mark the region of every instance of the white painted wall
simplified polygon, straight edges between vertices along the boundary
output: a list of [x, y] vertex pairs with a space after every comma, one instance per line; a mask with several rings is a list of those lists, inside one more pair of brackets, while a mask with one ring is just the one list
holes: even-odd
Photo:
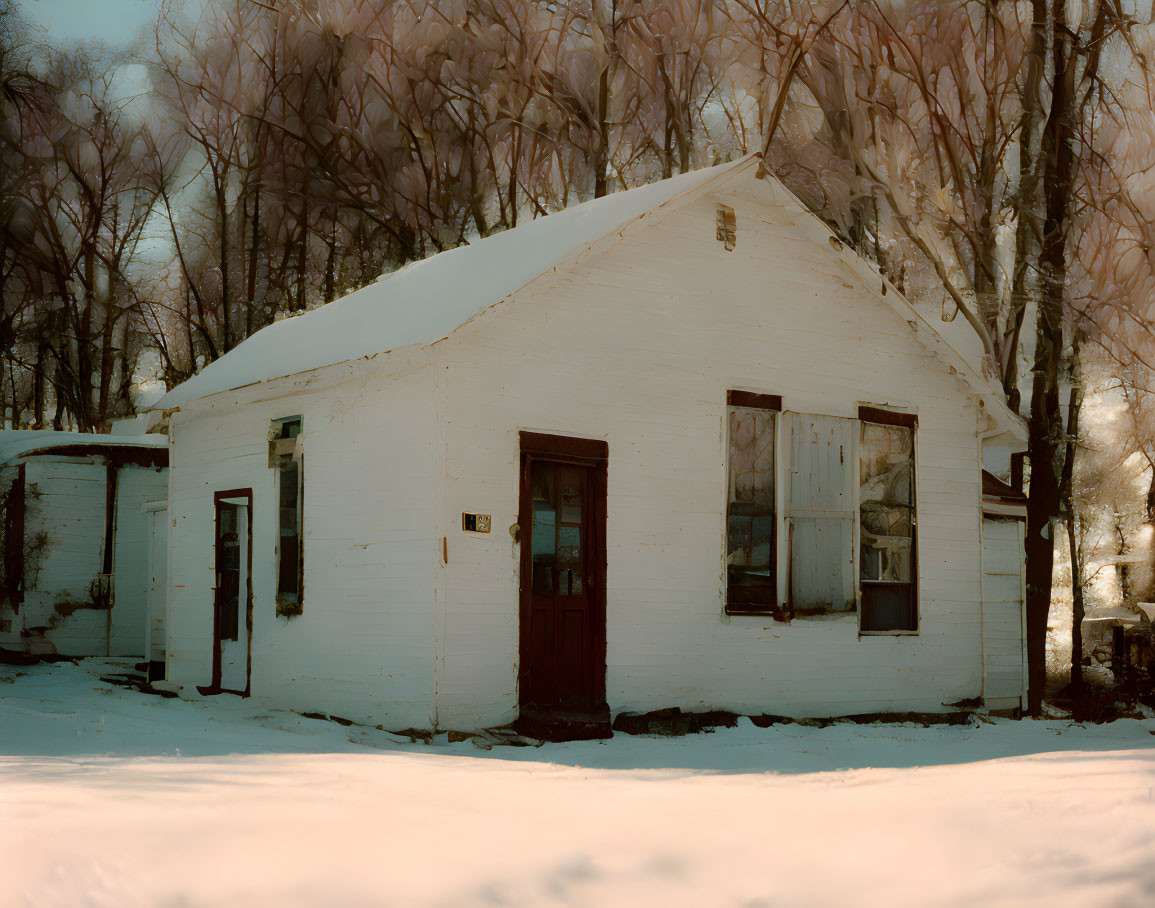
[[[81, 607], [71, 610], [69, 603], [81, 606], [90, 602], [90, 584], [102, 570], [106, 507], [106, 466], [98, 458], [65, 458], [48, 456], [27, 461], [25, 469], [26, 491], [25, 550], [41, 532], [48, 541], [40, 560], [25, 558], [25, 596], [22, 608], [24, 629], [43, 628], [43, 636], [57, 652], [68, 655], [106, 655], [108, 651], [111, 611]], [[58, 606], [72, 613], [63, 615]]]
[[[348, 379], [338, 386], [309, 390], [317, 375], [261, 388], [275, 397], [238, 406], [230, 394], [173, 415], [170, 513], [172, 524], [168, 619], [167, 680], [188, 687], [210, 684], [212, 655], [214, 491], [253, 489], [253, 611], [251, 693], [279, 705], [395, 727], [427, 727], [434, 722], [433, 636], [441, 534], [434, 531], [438, 460], [435, 448], [435, 369], [389, 362], [390, 369], [331, 367]], [[269, 469], [267, 435], [271, 419], [303, 415], [304, 614], [287, 619], [275, 615], [275, 524], [274, 471]]]
[[[450, 527], [443, 670], [439, 682], [439, 713], [446, 727], [495, 726], [515, 716], [518, 649], [517, 552], [503, 529], [517, 519], [518, 429], [600, 438], [608, 440], [608, 700], [612, 712], [669, 707], [799, 715], [847, 714], [891, 710], [942, 710], [944, 704], [980, 695], [981, 683], [980, 462], [976, 406], [966, 388], [919, 344], [911, 327], [782, 212], [767, 211], [764, 193], [773, 187], [751, 180], [723, 194], [653, 218], [655, 222], [484, 314], [438, 345], [448, 417], [448, 480], [444, 523]], [[722, 591], [725, 460], [723, 429], [728, 388], [781, 394], [786, 410], [854, 418], [861, 403], [916, 410], [921, 612], [918, 636], [858, 637], [856, 617], [797, 620], [789, 626], [765, 618], [724, 616]], [[714, 237], [715, 203], [733, 206], [737, 216], [737, 249], [727, 253]], [[496, 533], [477, 537], [459, 531], [461, 511], [493, 513]]]
[[[608, 699], [611, 710], [727, 708], [746, 713], [824, 715], [896, 710], [934, 711], [982, 691], [980, 453], [978, 404], [964, 383], [918, 341], [916, 329], [821, 242], [806, 238], [809, 216], [767, 206], [775, 185], [750, 178], [720, 193], [659, 212], [536, 282], [434, 345], [255, 385], [195, 402], [174, 415], [168, 677], [181, 685], [208, 684], [211, 669], [212, 491], [254, 488], [253, 694], [295, 709], [320, 711], [394, 728], [416, 725], [467, 728], [499, 725], [515, 717], [518, 656], [518, 549], [506, 529], [518, 519], [518, 432], [525, 429], [608, 440]], [[722, 580], [726, 476], [724, 428], [728, 388], [781, 394], [787, 410], [853, 420], [861, 403], [917, 411], [920, 632], [913, 636], [858, 636], [856, 615], [776, 623], [768, 618], [724, 616]], [[305, 608], [300, 618], [274, 616], [272, 477], [265, 438], [271, 418], [304, 414]], [[713, 236], [716, 201], [737, 211], [737, 249], [727, 253]], [[493, 515], [492, 534], [465, 534], [459, 516], [466, 511]]]
[[[144, 651], [147, 542], [147, 516], [141, 512], [141, 502], [166, 495], [166, 470], [125, 465], [118, 470], [117, 507], [113, 556], [115, 595], [112, 609], [91, 608], [91, 582], [103, 570], [104, 558], [107, 471], [103, 457], [66, 457], [43, 455], [26, 460], [25, 549], [34, 548], [38, 535], [46, 541], [41, 558], [27, 557], [25, 568], [26, 592], [19, 614], [4, 614], [12, 624], [7, 642], [67, 655], [143, 656]], [[19, 638], [21, 629], [33, 632], [30, 639]]]
[[1023, 611], [1025, 554], [1023, 544], [1024, 521], [1017, 518], [988, 516], [983, 519], [983, 632], [985, 669], [984, 700], [991, 709], [1012, 709], [1019, 706], [1024, 684]]

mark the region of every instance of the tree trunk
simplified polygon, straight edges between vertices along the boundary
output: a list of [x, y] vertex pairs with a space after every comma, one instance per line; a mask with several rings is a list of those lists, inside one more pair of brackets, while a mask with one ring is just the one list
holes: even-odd
[[1044, 130], [1040, 153], [1044, 169], [1045, 218], [1039, 263], [1041, 282], [1036, 329], [1036, 344], [1028, 434], [1028, 451], [1031, 465], [1026, 542], [1026, 592], [1029, 712], [1039, 714], [1046, 685], [1045, 642], [1051, 595], [1054, 552], [1054, 521], [1060, 516], [1063, 439], [1064, 434], [1060, 407], [1059, 368], [1064, 346], [1063, 323], [1064, 293], [1067, 281], [1066, 241], [1075, 162], [1073, 145], [1075, 60], [1065, 24], [1062, 0], [1056, 0], [1052, 23], [1053, 84], [1050, 108]]
[[1082, 644], [1081, 627], [1084, 615], [1084, 577], [1078, 542], [1080, 536], [1078, 511], [1074, 499], [1074, 475], [1079, 443], [1079, 425], [1083, 398], [1080, 351], [1081, 338], [1076, 334], [1071, 351], [1071, 385], [1069, 396], [1065, 452], [1061, 485], [1062, 507], [1065, 519], [1071, 564], [1071, 583], [1073, 603], [1072, 622], [1072, 647], [1070, 692], [1077, 713], [1081, 708], [1085, 692], [1082, 671]]
[[598, 132], [594, 163], [595, 179], [595, 198], [601, 198], [607, 194], [609, 157], [608, 148], [608, 120], [609, 74], [610, 62], [607, 58], [599, 76], [597, 130]]
[[1010, 304], [1003, 344], [1003, 385], [1010, 407], [1017, 412], [1021, 403], [1021, 393], [1018, 386], [1018, 355], [1021, 333], [1026, 314], [1028, 265], [1036, 246], [1033, 233], [1036, 226], [1037, 176], [1039, 163], [1035, 131], [1041, 116], [1041, 90], [1045, 61], [1047, 12], [1045, 0], [1033, 0], [1032, 7], [1033, 18], [1030, 38], [1019, 128], [1019, 165], [1018, 188], [1015, 201], [1016, 215], [1015, 257], [1013, 266]]
[[1071, 670], [1070, 691], [1077, 715], [1085, 697], [1085, 689], [1082, 668], [1083, 653], [1081, 628], [1085, 612], [1083, 588], [1082, 566], [1078, 548], [1076, 525], [1076, 517], [1073, 513], [1068, 515], [1066, 522], [1071, 561], [1071, 585], [1073, 599], [1071, 653]]

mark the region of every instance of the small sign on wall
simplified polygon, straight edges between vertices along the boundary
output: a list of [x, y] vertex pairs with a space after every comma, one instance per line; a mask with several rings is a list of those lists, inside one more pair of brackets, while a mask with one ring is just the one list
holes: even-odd
[[463, 513], [463, 530], [467, 532], [482, 533], [490, 533], [491, 527], [491, 515], [485, 514]]

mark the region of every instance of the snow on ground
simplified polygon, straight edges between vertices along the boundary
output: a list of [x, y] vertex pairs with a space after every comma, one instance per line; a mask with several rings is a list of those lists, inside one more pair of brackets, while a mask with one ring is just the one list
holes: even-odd
[[912, 725], [740, 728], [675, 739], [618, 736], [614, 740], [479, 751], [472, 744], [401, 744], [385, 733], [312, 720], [226, 696], [190, 702], [148, 696], [99, 682], [93, 673], [100, 664], [0, 668], [0, 906], [398, 905], [410, 906], [593, 905], [599, 906], [958, 905], [1150, 905], [1155, 897], [1155, 720], [1124, 720], [1096, 728], [1055, 721], [994, 721], [927, 729]]

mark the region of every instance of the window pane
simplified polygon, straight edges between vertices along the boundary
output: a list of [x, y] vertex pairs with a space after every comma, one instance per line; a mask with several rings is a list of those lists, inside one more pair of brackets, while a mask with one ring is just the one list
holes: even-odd
[[861, 437], [861, 501], [876, 501], [888, 504], [912, 505], [911, 476], [913, 448], [913, 435], [910, 428], [863, 423]]
[[278, 596], [290, 602], [296, 602], [298, 598], [298, 580], [299, 546], [297, 536], [282, 536], [280, 542], [280, 550], [281, 554], [278, 581]]
[[864, 530], [861, 557], [861, 570], [860, 575], [862, 580], [909, 582], [911, 578], [911, 539], [891, 536], [867, 538]]
[[729, 445], [729, 496], [726, 551], [728, 599], [732, 604], [750, 604], [749, 594], [755, 589], [762, 592], [756, 599], [768, 605], [774, 605], [775, 573], [775, 528], [774, 441], [776, 413], [772, 411], [732, 406], [729, 411], [728, 437]]
[[531, 478], [533, 489], [533, 523], [531, 536], [532, 588], [534, 593], [547, 594], [556, 592], [555, 575], [557, 564], [557, 516], [555, 504], [555, 472], [549, 464], [533, 463]]
[[913, 587], [909, 584], [864, 584], [862, 590], [861, 630], [869, 631], [915, 630], [917, 627], [913, 599]]
[[560, 487], [560, 506], [561, 514], [560, 521], [564, 523], [580, 523], [582, 518], [582, 492], [581, 473], [577, 470], [570, 468], [558, 468], [558, 483]]
[[300, 581], [300, 517], [299, 466], [296, 462], [289, 462], [279, 469], [278, 547], [278, 599], [284, 602], [297, 603], [299, 599]]
[[914, 548], [913, 430], [907, 427], [863, 422], [861, 429], [860, 462], [860, 572], [862, 605], [861, 628], [867, 631], [914, 630], [916, 625], [913, 581], [915, 577]]

